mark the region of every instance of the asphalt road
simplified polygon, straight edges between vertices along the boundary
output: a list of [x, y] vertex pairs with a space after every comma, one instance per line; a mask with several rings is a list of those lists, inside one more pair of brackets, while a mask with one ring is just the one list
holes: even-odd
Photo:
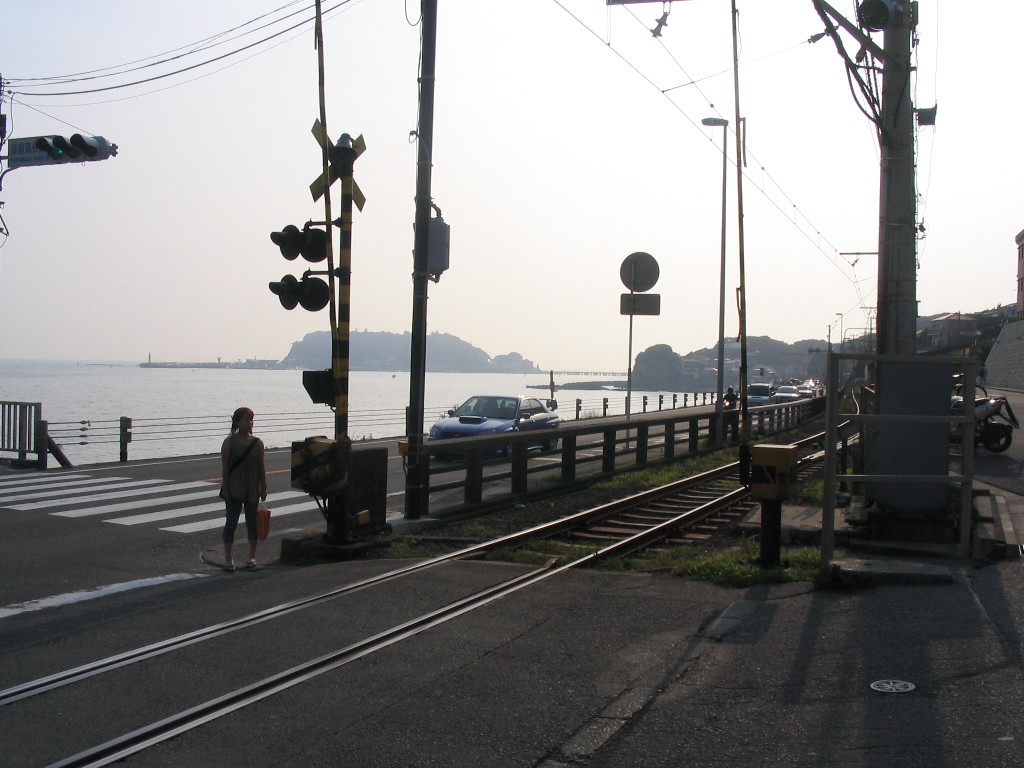
[[[129, 765], [473, 766], [672, 765], [686, 764], [991, 766], [1013, 764], [1024, 736], [1017, 713], [1024, 704], [1024, 585], [1019, 560], [978, 569], [956, 564], [951, 586], [885, 588], [850, 594], [815, 592], [800, 584], [737, 591], [650, 574], [571, 573], [515, 595], [133, 758]], [[146, 514], [143, 509], [72, 516], [53, 514], [131, 501], [114, 499], [83, 502], [80, 487], [61, 503], [51, 487], [41, 508], [9, 497], [33, 493], [0, 474], [0, 689], [357, 580], [395, 566], [394, 560], [335, 563], [303, 568], [276, 565], [228, 574], [201, 564], [199, 552], [219, 550], [219, 509], [170, 520], [118, 524], [116, 516]], [[374, 588], [167, 656], [0, 709], [0, 743], [6, 765], [45, 765], [93, 744], [346, 644], [524, 571], [518, 566], [463, 561]], [[219, 460], [212, 456], [141, 465], [117, 465], [50, 474], [61, 480], [78, 473], [100, 485], [114, 476], [199, 484], [197, 504], [218, 506]], [[1000, 455], [977, 451], [976, 479], [1008, 490], [1020, 488], [1024, 438]], [[275, 536], [322, 522], [316, 509], [279, 517], [263, 553], [276, 560]], [[270, 494], [287, 492], [289, 480], [287, 451], [269, 455]], [[913, 681], [917, 694], [887, 697], [868, 688], [880, 678]], [[1009, 394], [1015, 412], [1024, 416], [1024, 395]], [[196, 530], [167, 530], [209, 519], [210, 526]]]

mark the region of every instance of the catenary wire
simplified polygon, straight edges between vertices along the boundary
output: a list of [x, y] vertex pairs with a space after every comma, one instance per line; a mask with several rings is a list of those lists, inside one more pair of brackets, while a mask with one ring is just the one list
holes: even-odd
[[[662, 89], [648, 76], [612, 45], [603, 39], [575, 14], [571, 11], [559, 0], [552, 0], [566, 13], [617, 56], [644, 80], [661, 93], [691, 125], [701, 130], [697, 122], [680, 106], [669, 97], [667, 91], [672, 89]], [[743, 171], [743, 175], [752, 183], [765, 198], [781, 212], [786, 220], [817, 250], [849, 281], [858, 295], [858, 301], [864, 301], [860, 291], [859, 282], [855, 279], [855, 275], [847, 274], [840, 266], [835, 258], [829, 255], [811, 235], [787, 216], [781, 205], [770, 196], [765, 190], [753, 180], [748, 172]], [[785, 193], [777, 182], [772, 178], [773, 184], [795, 208], [799, 209]], [[691, 77], [675, 58], [671, 57], [684, 74], [696, 83], [697, 79]], [[646, 24], [641, 21], [632, 10], [626, 9], [637, 22], [646, 28]], [[711, 102], [698, 86], [697, 90], [707, 103]], [[801, 210], [800, 214], [803, 219], [813, 226], [808, 217]], [[819, 229], [815, 228], [815, 236], [822, 237]], [[838, 254], [838, 250], [829, 243], [830, 247]], [[730, 158], [729, 162], [735, 166], [735, 160]], [[730, 126], [728, 130], [735, 133], [734, 127]], [[761, 166], [762, 171], [767, 175], [767, 171]], [[748, 150], [749, 154], [756, 159], [752, 152]], [[714, 140], [708, 137], [709, 142]], [[822, 238], [827, 242], [827, 238]]]

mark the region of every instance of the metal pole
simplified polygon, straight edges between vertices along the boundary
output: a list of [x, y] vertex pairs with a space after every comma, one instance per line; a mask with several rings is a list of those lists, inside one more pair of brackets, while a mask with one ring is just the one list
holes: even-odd
[[739, 457], [740, 479], [742, 484], [749, 484], [751, 456], [750, 437], [750, 420], [747, 399], [748, 359], [747, 346], [745, 276], [744, 220], [743, 199], [743, 150], [741, 134], [743, 125], [740, 110], [740, 96], [738, 70], [738, 37], [736, 0], [732, 0], [731, 7], [732, 21], [733, 71], [734, 86], [735, 148], [737, 179], [738, 250], [739, 276], [738, 301], [741, 354], [739, 376], [741, 419]]
[[437, 17], [437, 0], [421, 0], [422, 38], [419, 108], [417, 178], [416, 185], [413, 290], [413, 303], [410, 374], [410, 400], [407, 416], [408, 462], [406, 478], [405, 515], [406, 519], [418, 519], [427, 509], [429, 488], [429, 459], [422, 453], [424, 421], [427, 325], [428, 255], [428, 236], [431, 208], [431, 182]]
[[705, 118], [702, 123], [709, 126], [721, 125], [723, 132], [722, 165], [722, 184], [720, 258], [720, 284], [718, 334], [718, 349], [715, 410], [716, 418], [716, 444], [720, 445], [724, 443], [723, 395], [725, 355], [724, 348], [725, 300], [726, 257], [727, 215], [727, 142], [728, 121], [722, 118]]

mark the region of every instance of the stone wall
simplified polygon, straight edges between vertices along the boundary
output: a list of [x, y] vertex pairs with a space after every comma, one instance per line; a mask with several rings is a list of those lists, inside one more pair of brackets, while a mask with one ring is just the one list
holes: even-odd
[[1004, 325], [985, 363], [987, 370], [987, 383], [992, 387], [1024, 391], [1024, 320]]

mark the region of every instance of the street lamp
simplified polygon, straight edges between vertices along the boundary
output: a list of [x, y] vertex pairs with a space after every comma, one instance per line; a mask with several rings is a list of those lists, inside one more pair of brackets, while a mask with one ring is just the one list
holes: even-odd
[[723, 404], [723, 383], [725, 359], [724, 354], [725, 281], [726, 261], [726, 200], [727, 178], [727, 132], [729, 123], [726, 118], [708, 117], [701, 120], [703, 125], [711, 127], [723, 127], [721, 228], [720, 265], [720, 297], [718, 335], [718, 354], [715, 411], [716, 415], [716, 443], [721, 445], [724, 441]]

